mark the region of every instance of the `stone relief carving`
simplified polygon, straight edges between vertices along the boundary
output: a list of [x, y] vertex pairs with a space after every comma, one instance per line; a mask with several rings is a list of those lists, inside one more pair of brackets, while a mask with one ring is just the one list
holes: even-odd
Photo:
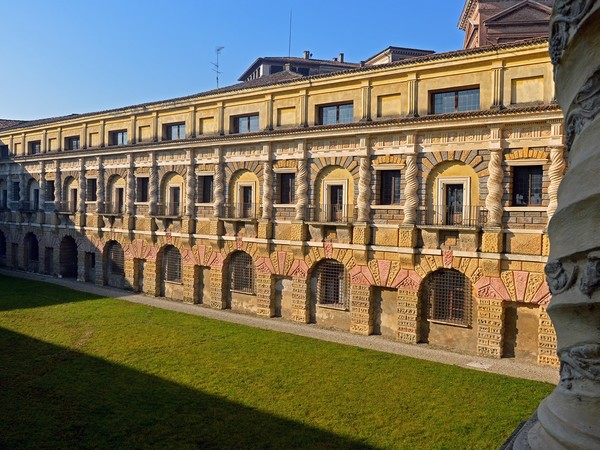
[[598, 69], [586, 82], [579, 91], [573, 102], [569, 113], [566, 120], [565, 144], [568, 152], [569, 151], [576, 137], [583, 129], [587, 124], [594, 120], [600, 111], [600, 69]]
[[558, 205], [558, 188], [563, 177], [566, 165], [563, 149], [559, 147], [560, 148], [551, 148], [550, 155], [551, 164], [549, 170], [549, 175], [550, 183], [548, 188], [549, 202], [547, 210], [547, 215], [549, 219], [552, 217]]
[[580, 290], [585, 296], [591, 297], [592, 293], [600, 287], [600, 251], [588, 253], [587, 260], [582, 271], [579, 286]]
[[575, 282], [577, 275], [577, 265], [569, 265], [566, 269], [560, 261], [549, 261], [544, 270], [546, 275], [546, 279], [551, 292], [554, 295], [564, 292], [570, 288]]
[[594, 383], [600, 383], [600, 345], [596, 344], [587, 344], [570, 348], [559, 353], [561, 362], [560, 381], [560, 386], [568, 390], [572, 390], [574, 380], [588, 380]]
[[568, 43], [570, 38], [580, 22], [592, 8], [594, 0], [557, 0], [554, 5], [553, 17], [551, 21], [551, 34], [549, 43], [551, 60], [554, 65], [558, 64]]

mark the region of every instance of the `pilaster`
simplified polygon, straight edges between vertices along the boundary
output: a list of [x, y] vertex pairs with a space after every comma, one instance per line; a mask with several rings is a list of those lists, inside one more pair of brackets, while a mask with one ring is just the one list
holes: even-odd
[[351, 284], [350, 296], [351, 328], [351, 332], [356, 334], [365, 335], [369, 335], [373, 333], [373, 305], [371, 301], [372, 297], [372, 288], [368, 285], [363, 285]]
[[309, 283], [307, 279], [294, 277], [292, 280], [292, 321], [303, 323], [309, 323], [310, 317], [310, 294]]
[[227, 307], [226, 300], [226, 283], [224, 277], [223, 268], [212, 267], [210, 271], [210, 293], [211, 291], [210, 307], [216, 309], [224, 309]]
[[258, 273], [256, 279], [256, 290], [257, 312], [257, 316], [271, 317], [275, 314], [274, 305], [274, 283], [271, 274]]
[[503, 301], [494, 299], [477, 299], [477, 354], [480, 356], [495, 358], [501, 358], [504, 332], [504, 314]]
[[419, 322], [420, 318], [418, 291], [399, 289], [398, 294], [397, 308], [398, 316], [398, 322], [397, 339], [403, 342], [415, 344], [419, 342], [420, 334], [420, 326]]

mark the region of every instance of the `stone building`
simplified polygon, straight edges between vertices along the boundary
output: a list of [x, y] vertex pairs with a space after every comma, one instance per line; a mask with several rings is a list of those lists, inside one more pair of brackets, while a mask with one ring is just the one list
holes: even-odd
[[555, 103], [547, 38], [543, 37], [438, 54], [409, 49], [423, 54], [399, 59], [380, 61], [308, 76], [293, 71], [290, 64], [275, 73], [259, 74], [239, 84], [186, 97], [104, 111], [31, 121], [0, 121], [0, 265], [142, 292], [192, 303], [339, 329], [361, 334], [377, 334], [409, 343], [423, 342], [466, 353], [555, 363], [555, 334], [545, 309], [550, 297], [542, 270], [548, 254], [547, 223], [556, 208], [558, 185], [564, 173], [562, 112]]

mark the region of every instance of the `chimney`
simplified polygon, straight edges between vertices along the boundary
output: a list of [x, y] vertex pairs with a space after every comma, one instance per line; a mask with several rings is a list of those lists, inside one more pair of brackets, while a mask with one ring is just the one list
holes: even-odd
[[344, 60], [344, 53], [339, 53], [338, 58], [337, 58], [339, 62], [342, 62], [343, 64]]
[[303, 58], [306, 59], [310, 59], [311, 54], [310, 51], [305, 50], [303, 53]]
[[291, 64], [289, 63], [285, 63], [284, 66], [284, 70], [289, 72], [290, 70], [291, 72]]

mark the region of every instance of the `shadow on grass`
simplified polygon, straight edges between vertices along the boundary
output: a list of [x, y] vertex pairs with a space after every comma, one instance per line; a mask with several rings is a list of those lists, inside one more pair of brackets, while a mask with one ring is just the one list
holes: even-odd
[[255, 410], [228, 400], [204, 393], [75, 351], [46, 343], [0, 328], [0, 438], [0, 448], [85, 448], [89, 447], [112, 448], [122, 447], [133, 448], [147, 447], [190, 448], [372, 448], [367, 445], [314, 428]]
[[[2, 290], [0, 297], [0, 311], [6, 311], [42, 307], [83, 301], [96, 300], [104, 297], [76, 290], [69, 287], [62, 286], [49, 282], [14, 277], [0, 274], [0, 287]], [[35, 289], [35, 295], [32, 295], [32, 289]]]

